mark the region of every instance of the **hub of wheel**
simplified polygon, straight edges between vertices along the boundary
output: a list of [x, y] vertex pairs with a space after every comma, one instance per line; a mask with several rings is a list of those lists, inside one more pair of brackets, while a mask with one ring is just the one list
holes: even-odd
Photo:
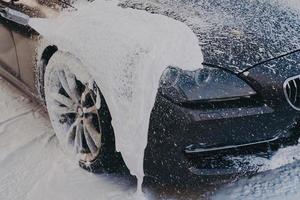
[[78, 106], [77, 111], [79, 117], [83, 117], [83, 113], [84, 115], [83, 110], [80, 106], [79, 108]]

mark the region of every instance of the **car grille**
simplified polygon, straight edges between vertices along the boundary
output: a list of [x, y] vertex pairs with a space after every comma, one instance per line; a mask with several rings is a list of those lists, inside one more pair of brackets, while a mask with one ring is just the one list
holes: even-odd
[[289, 104], [295, 109], [300, 111], [300, 75], [294, 77], [292, 77], [288, 79], [284, 82], [284, 90], [285, 96]]

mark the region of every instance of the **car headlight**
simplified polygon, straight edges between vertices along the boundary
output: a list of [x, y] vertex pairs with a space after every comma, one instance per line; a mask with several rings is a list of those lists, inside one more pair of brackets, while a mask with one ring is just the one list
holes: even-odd
[[195, 71], [187, 71], [174, 67], [168, 67], [163, 73], [160, 80], [160, 90], [164, 96], [168, 97], [175, 101], [179, 102], [190, 101], [218, 101], [228, 99], [243, 97], [248, 97], [257, 93], [251, 87], [236, 75], [219, 68], [206, 67]]

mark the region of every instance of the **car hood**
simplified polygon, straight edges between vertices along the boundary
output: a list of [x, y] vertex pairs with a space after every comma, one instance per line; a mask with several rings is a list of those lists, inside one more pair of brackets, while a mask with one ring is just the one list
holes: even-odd
[[174, 0], [131, 0], [127, 1], [121, 1], [120, 6], [146, 10], [152, 13], [157, 13], [165, 15], [181, 21], [187, 24], [199, 38], [199, 43], [202, 48], [204, 58], [204, 62], [221, 67], [226, 68], [234, 72], [240, 72], [259, 63], [291, 52], [300, 49], [300, 20], [299, 13], [291, 8], [286, 7], [277, 0], [213, 0]]

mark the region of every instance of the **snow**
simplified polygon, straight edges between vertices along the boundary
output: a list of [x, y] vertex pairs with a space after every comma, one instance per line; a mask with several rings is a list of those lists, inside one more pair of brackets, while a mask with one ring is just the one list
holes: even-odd
[[57, 15], [58, 14], [58, 10], [53, 7], [53, 8], [45, 6], [46, 5], [42, 5], [36, 0], [19, 0], [15, 3], [18, 4], [20, 4], [28, 6], [32, 8], [37, 9], [42, 12], [45, 16], [46, 17], [52, 17]]
[[294, 9], [292, 10], [299, 11], [300, 13], [300, 1], [298, 0], [279, 0], [279, 4], [283, 7], [288, 8]]
[[[96, 1], [90, 4], [77, 4], [78, 12], [63, 12], [59, 17], [52, 19], [31, 19], [29, 24], [44, 37], [43, 43], [56, 44], [61, 51], [68, 52], [78, 57], [84, 65], [83, 70], [88, 71], [96, 81], [107, 101], [112, 117], [112, 122], [115, 132], [117, 149], [121, 152], [125, 162], [133, 175], [137, 176], [140, 188], [144, 174], [143, 167], [144, 150], [147, 143], [147, 135], [150, 115], [155, 99], [160, 77], [164, 69], [170, 65], [177, 66], [184, 69], [194, 70], [200, 68], [203, 58], [197, 39], [191, 30], [182, 23], [160, 15], [153, 15], [143, 11], [121, 8], [117, 6], [117, 2], [105, 1]], [[79, 77], [82, 69], [75, 69]], [[62, 59], [56, 62], [64, 63]]]
[[261, 166], [259, 173], [254, 176], [246, 177], [230, 184], [224, 186], [220, 188], [212, 198], [213, 199], [245, 199], [243, 200], [252, 199], [270, 199], [274, 200], [287, 199], [299, 199], [300, 195], [299, 191], [300, 181], [299, 171], [300, 169], [300, 145], [299, 145], [285, 147], [278, 150], [271, 158], [253, 157], [249, 157], [243, 160], [252, 164]]
[[264, 172], [277, 169], [281, 167], [300, 160], [300, 148], [299, 144], [294, 146], [289, 146], [282, 148], [281, 148], [277, 151], [269, 158], [253, 155], [238, 157], [228, 157], [229, 160], [234, 161], [246, 163], [249, 163], [249, 165], [256, 166], [260, 166], [258, 172]]
[[0, 108], [1, 112], [0, 119], [0, 200], [42, 200], [65, 199], [80, 200], [84, 199], [93, 200], [132, 200], [135, 196], [131, 181], [127, 178], [110, 175], [97, 175], [87, 172], [79, 167], [77, 161], [74, 162], [60, 147], [47, 115], [41, 107], [28, 99], [20, 92], [13, 87], [0, 77]]

